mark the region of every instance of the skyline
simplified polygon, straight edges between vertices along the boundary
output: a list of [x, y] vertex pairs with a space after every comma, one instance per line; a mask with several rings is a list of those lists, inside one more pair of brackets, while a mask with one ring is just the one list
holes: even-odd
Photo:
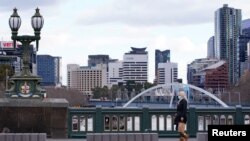
[[107, 54], [110, 58], [122, 60], [124, 53], [131, 51], [130, 47], [139, 47], [137, 48], [147, 47], [146, 51], [148, 51], [149, 59], [148, 81], [153, 83], [154, 75], [155, 49], [164, 50], [170, 49], [170, 58], [171, 62], [178, 63], [178, 78], [182, 78], [185, 84], [186, 80], [187, 65], [196, 59], [207, 57], [207, 42], [210, 37], [214, 35], [214, 12], [219, 8], [226, 4], [230, 7], [242, 10], [242, 20], [250, 18], [250, 9], [247, 8], [250, 6], [246, 0], [237, 1], [231, 0], [213, 0], [208, 3], [204, 0], [191, 0], [187, 1], [179, 0], [166, 1], [162, 0], [139, 0], [135, 1], [131, 0], [120, 0], [119, 2], [114, 0], [105, 0], [107, 1], [97, 0], [86, 1], [76, 0], [69, 1], [63, 0], [45, 0], [41, 1], [35, 0], [29, 0], [24, 3], [17, 0], [1, 0], [0, 5], [5, 5], [0, 7], [0, 27], [1, 25], [0, 34], [1, 40], [6, 41], [11, 41], [11, 31], [8, 24], [8, 20], [13, 11], [14, 6], [18, 9], [18, 13], [22, 20], [21, 26], [19, 30], [19, 35], [34, 35], [30, 20], [35, 12], [35, 8], [39, 8], [40, 12], [44, 19], [44, 26], [41, 32], [41, 39], [39, 45], [38, 55], [47, 54], [53, 56], [58, 56], [62, 57], [62, 69], [63, 85], [66, 85], [66, 69], [67, 64], [78, 64], [82, 66], [86, 66], [88, 61], [88, 55]]

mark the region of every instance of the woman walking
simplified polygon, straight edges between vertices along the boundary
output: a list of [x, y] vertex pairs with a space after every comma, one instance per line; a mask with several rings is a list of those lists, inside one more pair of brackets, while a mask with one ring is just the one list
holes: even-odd
[[185, 131], [187, 120], [187, 100], [186, 95], [184, 91], [180, 91], [178, 95], [178, 98], [179, 100], [177, 104], [177, 111], [175, 119], [176, 129], [179, 132], [180, 136], [180, 141], [187, 141], [188, 139], [188, 135]]

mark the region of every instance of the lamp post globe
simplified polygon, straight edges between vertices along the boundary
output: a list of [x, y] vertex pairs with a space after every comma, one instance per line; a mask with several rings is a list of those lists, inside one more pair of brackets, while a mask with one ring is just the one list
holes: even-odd
[[36, 34], [37, 30], [39, 33], [42, 28], [44, 23], [44, 20], [42, 16], [39, 11], [39, 7], [38, 9], [37, 7], [36, 12], [31, 18], [31, 23], [33, 28]]
[[17, 10], [15, 7], [13, 10], [13, 14], [10, 16], [9, 21], [9, 25], [12, 31], [12, 34], [13, 32], [17, 34], [17, 32], [21, 25], [21, 19], [17, 12]]

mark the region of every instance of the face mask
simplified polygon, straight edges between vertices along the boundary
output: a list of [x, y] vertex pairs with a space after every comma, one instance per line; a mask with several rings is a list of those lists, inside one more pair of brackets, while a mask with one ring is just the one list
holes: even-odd
[[178, 96], [178, 99], [181, 99], [181, 96]]

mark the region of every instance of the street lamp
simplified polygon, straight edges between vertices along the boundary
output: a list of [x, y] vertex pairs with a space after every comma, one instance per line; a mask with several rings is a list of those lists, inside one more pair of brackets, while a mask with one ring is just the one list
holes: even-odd
[[34, 36], [26, 35], [18, 35], [18, 29], [20, 28], [21, 24], [21, 19], [17, 12], [16, 8], [13, 9], [13, 14], [10, 16], [9, 21], [9, 25], [12, 32], [12, 36], [11, 37], [13, 41], [14, 49], [15, 51], [16, 47], [16, 42], [18, 41], [22, 43], [22, 63], [23, 61], [21, 73], [16, 74], [10, 79], [12, 83], [12, 87], [8, 90], [5, 93], [11, 97], [44, 97], [45, 91], [40, 86], [40, 84], [41, 78], [32, 74], [30, 71], [29, 65], [30, 61], [30, 43], [34, 41], [36, 42], [36, 51], [38, 51], [38, 43], [40, 39], [40, 32], [43, 26], [44, 22], [42, 15], [40, 15], [39, 10], [37, 7], [35, 14], [31, 17], [31, 24], [34, 30]]

